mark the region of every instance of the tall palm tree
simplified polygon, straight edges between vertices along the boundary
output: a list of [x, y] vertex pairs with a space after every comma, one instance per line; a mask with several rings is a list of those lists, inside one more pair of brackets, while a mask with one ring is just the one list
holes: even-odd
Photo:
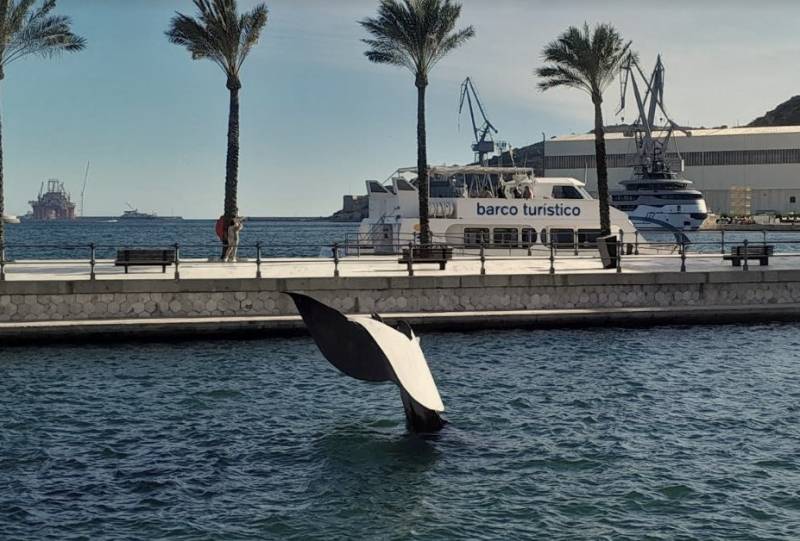
[[259, 4], [249, 12], [239, 15], [236, 0], [193, 0], [198, 12], [196, 18], [179, 13], [172, 18], [169, 29], [166, 34], [170, 42], [187, 48], [193, 59], [209, 59], [215, 63], [223, 70], [227, 79], [226, 86], [229, 91], [229, 110], [225, 186], [224, 215], [226, 227], [238, 213], [237, 191], [238, 181], [239, 137], [239, 92], [241, 88], [240, 71], [245, 60], [259, 39], [268, 17], [268, 11], [265, 4]]
[[[6, 67], [15, 61], [31, 55], [46, 57], [53, 57], [64, 51], [74, 52], [85, 48], [85, 39], [71, 32], [69, 17], [51, 14], [56, 5], [56, 0], [44, 0], [40, 6], [34, 9], [35, 0], [0, 0], [0, 83], [4, 80]], [[3, 215], [5, 210], [4, 201], [2, 138], [2, 126], [0, 122], [0, 248], [5, 243]]]
[[592, 31], [586, 22], [581, 29], [571, 26], [554, 41], [547, 44], [543, 50], [542, 55], [546, 65], [536, 70], [537, 75], [542, 79], [538, 85], [541, 90], [564, 86], [582, 90], [589, 94], [594, 105], [595, 117], [594, 128], [598, 193], [600, 212], [601, 235], [610, 235], [610, 227], [607, 163], [602, 110], [603, 92], [614, 79], [621, 64], [629, 53], [631, 42], [625, 43], [614, 27], [608, 24], [598, 24]]
[[371, 39], [361, 40], [371, 48], [365, 54], [369, 60], [376, 63], [389, 64], [405, 67], [414, 75], [418, 98], [417, 117], [417, 160], [420, 230], [420, 238], [423, 246], [431, 242], [428, 215], [429, 193], [425, 117], [425, 93], [430, 72], [437, 62], [474, 35], [473, 26], [453, 31], [461, 11], [461, 5], [447, 0], [380, 0], [377, 17], [365, 19], [359, 22], [371, 35]]

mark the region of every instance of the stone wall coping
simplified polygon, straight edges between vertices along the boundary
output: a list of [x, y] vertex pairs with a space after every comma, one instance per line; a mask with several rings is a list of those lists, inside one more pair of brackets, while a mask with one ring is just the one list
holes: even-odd
[[219, 279], [194, 279], [174, 280], [164, 279], [44, 281], [0, 281], [0, 295], [53, 295], [131, 293], [181, 293], [228, 292], [348, 290], [397, 290], [453, 288], [537, 287], [647, 285], [725, 283], [800, 282], [800, 270], [739, 270], [735, 271], [691, 272], [627, 273], [522, 274], [392, 277], [331, 277]]

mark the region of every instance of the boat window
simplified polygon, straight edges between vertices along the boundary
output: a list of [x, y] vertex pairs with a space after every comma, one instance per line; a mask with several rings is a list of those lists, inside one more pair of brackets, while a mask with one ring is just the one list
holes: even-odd
[[495, 228], [493, 231], [493, 242], [495, 245], [514, 246], [518, 243], [519, 237], [519, 231], [515, 228]]
[[557, 229], [553, 228], [555, 229], [550, 229], [551, 241], [555, 246], [560, 247], [572, 247], [574, 244], [574, 231], [571, 229]]
[[490, 235], [490, 230], [487, 228], [464, 228], [464, 244], [468, 247], [478, 247], [489, 243]]
[[536, 243], [537, 239], [537, 231], [532, 228], [526, 227], [522, 229], [521, 236], [521, 240], [524, 247], [527, 247]]
[[582, 248], [593, 247], [597, 246], [597, 238], [601, 235], [601, 231], [598, 229], [578, 229], [578, 239], [579, 247]]
[[378, 182], [373, 180], [369, 180], [371, 181], [367, 181], [367, 188], [370, 193], [387, 193], [387, 189]]
[[555, 199], [582, 199], [584, 198], [580, 191], [574, 186], [568, 185], [557, 185], [553, 186], [552, 193], [552, 197]]
[[796, 197], [794, 196], [790, 196], [789, 201], [791, 203], [796, 203]]
[[702, 194], [694, 194], [688, 193], [690, 194], [680, 194], [658, 195], [654, 196], [661, 199], [684, 200], [698, 200], [703, 198]]

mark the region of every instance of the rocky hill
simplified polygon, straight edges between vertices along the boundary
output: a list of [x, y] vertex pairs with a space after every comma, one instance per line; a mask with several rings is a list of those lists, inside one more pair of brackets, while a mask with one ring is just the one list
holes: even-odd
[[782, 103], [772, 110], [768, 112], [763, 116], [758, 118], [751, 122], [748, 126], [755, 127], [778, 126], [787, 126], [800, 125], [800, 94]]

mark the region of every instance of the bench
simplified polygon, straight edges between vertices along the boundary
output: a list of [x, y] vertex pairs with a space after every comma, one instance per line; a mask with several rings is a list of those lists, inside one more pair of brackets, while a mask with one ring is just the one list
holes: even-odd
[[744, 245], [736, 245], [731, 248], [731, 253], [723, 256], [723, 260], [731, 260], [733, 266], [741, 266], [742, 260], [745, 259], [749, 260], [758, 259], [761, 266], [769, 264], [769, 257], [773, 255], [774, 251], [774, 245], [756, 244], [749, 244], [746, 248], [746, 253]]
[[174, 249], [118, 249], [114, 266], [124, 266], [127, 275], [129, 266], [162, 266], [162, 273], [166, 273], [166, 267], [175, 263], [176, 259], [176, 250]]
[[452, 247], [441, 245], [443, 246], [416, 247], [412, 247], [411, 258], [409, 260], [409, 249], [403, 249], [402, 254], [398, 262], [402, 264], [431, 263], [439, 264], [439, 269], [444, 270], [446, 266], [446, 262], [452, 259], [453, 255], [453, 251]]

